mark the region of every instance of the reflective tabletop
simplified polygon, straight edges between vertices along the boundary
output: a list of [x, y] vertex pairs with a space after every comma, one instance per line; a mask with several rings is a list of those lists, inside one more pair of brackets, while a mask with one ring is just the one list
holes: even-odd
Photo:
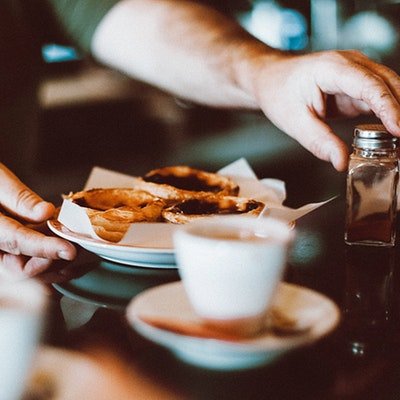
[[[158, 390], [157, 398], [165, 398], [216, 399], [392, 399], [400, 397], [399, 328], [399, 248], [386, 249], [344, 245], [343, 237], [344, 215], [344, 200], [342, 196], [297, 221], [295, 242], [291, 250], [285, 277], [286, 282], [317, 291], [335, 302], [341, 311], [341, 321], [333, 332], [310, 345], [299, 347], [262, 366], [235, 371], [207, 369], [191, 365], [175, 357], [169, 350], [140, 335], [131, 327], [126, 318], [126, 307], [133, 297], [154, 286], [179, 281], [179, 275], [175, 269], [162, 269], [125, 266], [104, 260], [82, 249], [77, 260], [61, 269], [58, 264], [39, 278], [50, 288], [52, 301], [43, 341], [44, 345], [88, 355], [106, 354], [116, 363], [133, 370]], [[133, 371], [127, 378], [137, 384]], [[125, 398], [138, 398], [133, 392]]]

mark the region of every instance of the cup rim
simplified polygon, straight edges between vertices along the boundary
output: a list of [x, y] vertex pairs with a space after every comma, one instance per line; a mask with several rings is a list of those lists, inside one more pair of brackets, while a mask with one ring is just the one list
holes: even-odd
[[[266, 238], [273, 233], [274, 242], [287, 243], [292, 242], [294, 235], [294, 231], [287, 222], [277, 218], [271, 217], [264, 217], [236, 216], [229, 215], [225, 216], [215, 216], [193, 221], [178, 228], [174, 234], [174, 240], [179, 237], [188, 237], [203, 241], [215, 241], [232, 243], [232, 239], [217, 238], [208, 236], [199, 232], [203, 229], [206, 229], [214, 227], [220, 230], [223, 226], [235, 228], [237, 227], [254, 229], [261, 233], [263, 230], [266, 234], [265, 238]], [[238, 240], [238, 243], [246, 243], [248, 246], [251, 242]]]

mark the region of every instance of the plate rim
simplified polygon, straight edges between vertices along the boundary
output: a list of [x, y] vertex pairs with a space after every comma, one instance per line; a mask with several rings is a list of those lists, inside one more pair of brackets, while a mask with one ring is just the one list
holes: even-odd
[[67, 240], [71, 241], [80, 245], [84, 245], [107, 249], [117, 251], [122, 249], [126, 251], [134, 253], [158, 254], [164, 254], [169, 256], [174, 254], [174, 248], [161, 248], [141, 247], [136, 245], [132, 245], [113, 243], [109, 243], [105, 241], [101, 241], [97, 239], [89, 237], [89, 236], [74, 232], [69, 229], [59, 221], [54, 219], [52, 219], [47, 221], [47, 224], [50, 230], [55, 234]]

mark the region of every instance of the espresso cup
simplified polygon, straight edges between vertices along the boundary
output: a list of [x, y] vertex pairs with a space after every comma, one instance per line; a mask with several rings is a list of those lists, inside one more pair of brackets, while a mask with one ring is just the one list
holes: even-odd
[[44, 286], [32, 279], [17, 280], [11, 275], [0, 274], [0, 379], [1, 385], [0, 400], [20, 400], [25, 389], [25, 385], [31, 369], [36, 349], [40, 339], [47, 303], [48, 293]]
[[286, 223], [277, 219], [237, 216], [223, 216], [206, 218], [190, 223], [177, 230], [174, 235], [175, 254], [179, 273], [189, 300], [194, 310], [206, 325], [222, 331], [248, 336], [253, 335], [261, 330], [265, 321], [265, 316], [284, 272], [286, 264], [288, 248], [295, 232]]

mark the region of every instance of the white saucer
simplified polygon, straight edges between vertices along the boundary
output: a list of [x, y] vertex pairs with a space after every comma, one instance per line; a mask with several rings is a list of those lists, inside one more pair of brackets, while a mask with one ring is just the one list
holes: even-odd
[[54, 220], [49, 220], [48, 225], [50, 230], [57, 235], [72, 242], [76, 243], [87, 250], [105, 259], [126, 265], [135, 266], [140, 266], [146, 268], [150, 268], [167, 269], [176, 268], [175, 257], [173, 249], [141, 247], [108, 242], [99, 240], [71, 231], [58, 221]]
[[143, 321], [140, 317], [160, 318], [191, 322], [197, 318], [190, 305], [181, 282], [175, 282], [162, 285], [145, 291], [135, 297], [129, 304], [126, 311], [126, 315], [133, 328], [145, 337], [167, 348], [178, 358], [190, 364], [206, 368], [220, 370], [237, 370], [257, 367], [268, 363], [292, 349], [312, 343], [331, 332], [337, 325], [340, 319], [340, 312], [335, 303], [322, 294], [306, 288], [286, 283], [281, 283], [273, 306], [284, 312], [288, 317], [300, 320], [308, 325], [308, 329], [295, 334], [281, 335], [269, 331], [254, 338], [233, 342], [224, 340], [193, 337], [158, 328]]

